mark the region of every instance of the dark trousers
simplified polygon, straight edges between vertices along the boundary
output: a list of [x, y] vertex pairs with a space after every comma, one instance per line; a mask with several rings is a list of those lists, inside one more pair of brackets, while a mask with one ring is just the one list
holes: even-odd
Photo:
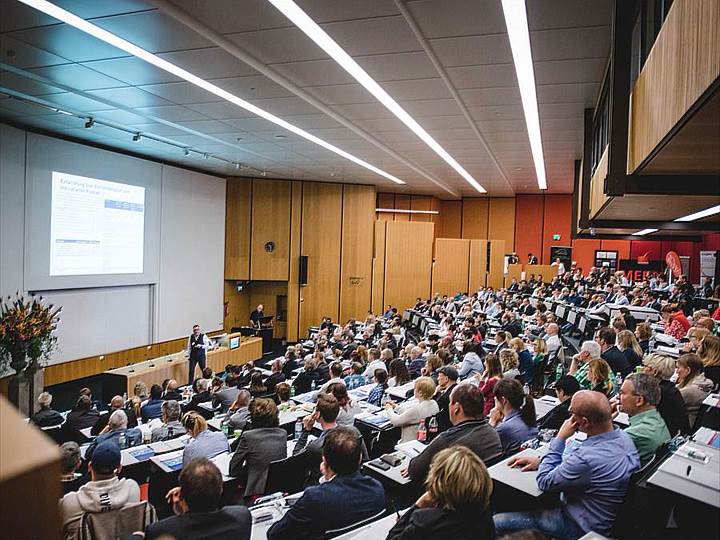
[[196, 365], [199, 365], [201, 372], [206, 368], [206, 357], [204, 354], [195, 356], [195, 355], [190, 354], [189, 364], [188, 385], [191, 385], [194, 379], [194, 376]]

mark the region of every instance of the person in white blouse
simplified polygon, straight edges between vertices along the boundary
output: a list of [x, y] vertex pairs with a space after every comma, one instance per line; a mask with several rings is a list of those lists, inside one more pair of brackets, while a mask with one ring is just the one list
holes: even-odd
[[435, 392], [436, 386], [433, 380], [429, 377], [422, 376], [415, 380], [414, 389], [414, 400], [410, 400], [399, 405], [389, 401], [385, 406], [388, 418], [395, 427], [401, 427], [401, 443], [410, 441], [416, 439], [417, 429], [420, 421], [439, 412], [439, 408], [437, 402], [432, 399]]

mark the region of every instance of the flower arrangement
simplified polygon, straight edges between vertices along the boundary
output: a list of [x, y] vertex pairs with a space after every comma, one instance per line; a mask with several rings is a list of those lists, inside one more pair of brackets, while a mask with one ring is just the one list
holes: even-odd
[[[9, 296], [0, 303], [0, 368], [5, 369], [9, 366], [15, 370], [17, 375], [21, 375], [27, 368], [38, 369], [40, 359], [48, 360], [57, 343], [55, 332], [60, 319], [59, 315], [62, 308], [44, 304], [42, 297], [31, 296], [29, 299], [16, 292], [15, 299]], [[31, 358], [29, 363], [26, 358]]]

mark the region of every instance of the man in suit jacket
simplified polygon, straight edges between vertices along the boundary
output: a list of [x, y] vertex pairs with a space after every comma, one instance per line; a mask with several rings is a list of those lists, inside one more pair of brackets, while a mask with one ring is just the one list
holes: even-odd
[[499, 457], [502, 453], [502, 446], [497, 432], [488, 423], [483, 414], [484, 402], [482, 393], [477, 386], [470, 384], [462, 384], [455, 387], [450, 398], [449, 410], [450, 420], [453, 426], [435, 438], [421, 454], [410, 461], [408, 468], [400, 473], [404, 475], [409, 475], [411, 479], [420, 485], [424, 483], [428, 473], [432, 459], [437, 453], [446, 448], [457, 445], [466, 446], [484, 461]]
[[267, 532], [267, 540], [307, 540], [325, 538], [325, 531], [344, 527], [369, 518], [385, 510], [385, 496], [383, 486], [376, 480], [360, 473], [361, 446], [355, 431], [347, 427], [338, 427], [326, 436], [323, 448], [321, 469], [325, 482], [319, 485], [306, 488], [302, 496], [288, 511], [281, 520], [274, 524]]
[[186, 405], [183, 406], [183, 413], [194, 411], [198, 412], [204, 416], [208, 413], [208, 411], [199, 407], [200, 403], [206, 403], [212, 401], [212, 396], [208, 388], [209, 384], [207, 379], [197, 379], [196, 383], [195, 383], [197, 391]]
[[436, 392], [433, 398], [438, 403], [439, 411], [436, 416], [438, 424], [438, 432], [442, 433], [451, 427], [449, 412], [450, 396], [453, 390], [457, 385], [457, 381], [459, 377], [458, 371], [453, 366], [444, 366], [438, 370], [438, 383]]
[[560, 402], [544, 416], [538, 422], [538, 429], [548, 429], [559, 430], [563, 423], [570, 418], [570, 414], [569, 409], [572, 396], [581, 389], [580, 385], [575, 377], [569, 375], [565, 375], [556, 382], [555, 388], [557, 396]]
[[607, 362], [614, 373], [620, 373], [623, 378], [627, 376], [632, 370], [632, 368], [623, 354], [615, 345], [616, 339], [616, 333], [614, 329], [610, 327], [603, 327], [598, 332], [596, 339], [600, 345], [602, 353], [600, 357]]
[[226, 413], [237, 397], [239, 390], [237, 386], [228, 386], [226, 385], [212, 395], [212, 404], [214, 409], [220, 407], [221, 413]]
[[222, 474], [214, 463], [205, 458], [196, 458], [184, 466], [179, 476], [179, 486], [170, 491], [168, 495], [176, 515], [164, 519], [148, 526], [145, 532], [145, 540], [152, 540], [169, 537], [178, 540], [191, 540], [209, 538], [217, 540], [250, 540], [252, 526], [252, 516], [245, 506], [226, 506], [219, 510], [223, 487]]

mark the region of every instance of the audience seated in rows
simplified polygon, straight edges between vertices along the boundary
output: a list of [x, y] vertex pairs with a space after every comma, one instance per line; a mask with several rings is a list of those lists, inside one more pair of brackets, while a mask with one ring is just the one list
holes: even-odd
[[156, 418], [160, 418], [162, 413], [161, 408], [163, 402], [162, 395], [163, 391], [161, 385], [153, 384], [150, 390], [150, 398], [141, 408], [141, 414], [142, 422], [146, 423], [151, 420]]
[[151, 442], [170, 440], [181, 436], [185, 434], [185, 428], [181, 421], [182, 411], [179, 403], [174, 400], [165, 400], [161, 406], [161, 417], [162, 425], [151, 430]]
[[408, 401], [398, 404], [390, 400], [385, 405], [387, 415], [393, 426], [401, 428], [401, 433], [400, 442], [406, 442], [411, 440], [415, 440], [419, 423], [429, 417], [437, 414], [439, 411], [438, 403], [432, 399], [435, 392], [436, 385], [430, 377], [423, 376], [416, 379], [414, 385], [414, 397], [416, 401]]
[[525, 394], [521, 383], [515, 379], [502, 378], [495, 386], [495, 408], [490, 412], [489, 419], [490, 425], [495, 428], [500, 438], [504, 452], [516, 451], [523, 442], [537, 435], [535, 408], [532, 396]]
[[32, 416], [32, 421], [39, 427], [49, 427], [62, 425], [65, 419], [59, 412], [52, 409], [51, 407], [53, 396], [47, 392], [41, 392], [37, 399], [40, 410]]
[[196, 412], [189, 412], [184, 415], [182, 419], [183, 426], [191, 439], [184, 448], [182, 459], [183, 466], [192, 460], [199, 457], [212, 458], [222, 453], [229, 451], [229, 446], [226, 436], [221, 432], [213, 432], [208, 430], [207, 422], [201, 415]]

